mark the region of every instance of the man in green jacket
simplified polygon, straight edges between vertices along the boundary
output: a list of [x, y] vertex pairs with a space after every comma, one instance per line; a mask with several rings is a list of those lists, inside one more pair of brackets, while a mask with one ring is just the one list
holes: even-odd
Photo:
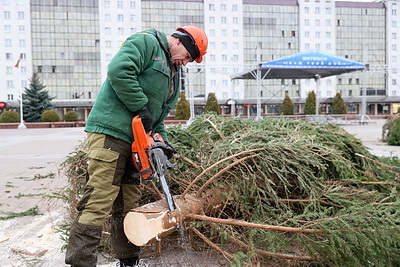
[[141, 195], [139, 187], [139, 179], [133, 177], [134, 169], [132, 162], [131, 145], [133, 141], [131, 121], [134, 116], [139, 115], [146, 132], [152, 131], [159, 133], [168, 145], [168, 139], [164, 126], [164, 120], [177, 101], [179, 94], [179, 78], [177, 74], [181, 65], [185, 65], [189, 62], [194, 61], [200, 63], [207, 49], [208, 41], [204, 31], [195, 26], [185, 26], [177, 29], [168, 39], [165, 34], [153, 29], [134, 34], [127, 39], [109, 64], [107, 76], [88, 118], [85, 130], [87, 134], [89, 164], [87, 169], [88, 179], [84, 193], [77, 206], [79, 213], [71, 228], [65, 262], [73, 266], [83, 266], [87, 267], [96, 266], [97, 258], [97, 247], [101, 238], [102, 228], [106, 216], [112, 214], [111, 225], [111, 242], [114, 255], [120, 262], [120, 266], [137, 266], [139, 262], [139, 256], [140, 248], [129, 242], [123, 230], [123, 220], [126, 213], [137, 205]]

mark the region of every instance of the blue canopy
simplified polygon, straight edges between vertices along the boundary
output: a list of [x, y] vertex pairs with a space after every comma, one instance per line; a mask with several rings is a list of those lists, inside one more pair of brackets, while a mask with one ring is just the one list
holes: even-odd
[[[365, 65], [361, 63], [341, 57], [316, 50], [312, 50], [303, 52], [259, 64], [259, 70], [261, 70], [261, 79], [294, 79], [321, 78], [364, 69]], [[232, 79], [257, 79], [257, 69], [253, 69], [253, 70], [245, 72], [232, 76]]]

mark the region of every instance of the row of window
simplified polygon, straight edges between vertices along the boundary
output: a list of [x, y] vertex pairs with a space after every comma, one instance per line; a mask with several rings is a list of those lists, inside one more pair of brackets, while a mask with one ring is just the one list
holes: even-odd
[[[4, 39], [4, 46], [6, 47], [10, 47], [14, 46], [12, 44], [12, 40], [10, 39]], [[26, 45], [26, 40], [24, 39], [19, 39], [18, 41], [19, 47], [25, 47]]]
[[[227, 24], [227, 19], [228, 21], [227, 17], [221, 17], [220, 19], [220, 23], [223, 24]], [[235, 24], [239, 24], [239, 18], [237, 17], [233, 17], [232, 19], [232, 23]], [[211, 24], [215, 24], [216, 22], [216, 21], [215, 17], [209, 17], [209, 21]]]
[[[12, 25], [4, 25], [4, 31], [5, 33], [9, 33], [12, 32]], [[25, 33], [25, 26], [23, 25], [19, 25], [18, 28], [18, 32], [21, 33]]]
[[[4, 11], [3, 13], [3, 17], [6, 21], [7, 20], [11, 19], [12, 15], [11, 17], [11, 12], [9, 11]], [[17, 13], [17, 18], [21, 20], [25, 19], [25, 15], [24, 12], [20, 11], [18, 12]]]
[[[117, 14], [116, 16], [116, 20], [119, 22], [123, 22], [124, 20], [124, 15], [122, 14]], [[104, 21], [109, 22], [113, 21], [112, 20], [111, 14], [105, 14], [104, 17]], [[136, 22], [137, 20], [137, 16], [132, 14], [130, 15], [129, 16], [131, 22]]]
[[[326, 7], [325, 10], [325, 14], [330, 14], [332, 13], [332, 9], [330, 7]], [[320, 14], [320, 7], [315, 7], [314, 10], [314, 14]], [[304, 13], [305, 13], [309, 14], [310, 12], [310, 7], [304, 7]]]
[[[120, 9], [126, 8], [124, 6], [124, 2], [122, 1], [117, 1], [117, 3], [116, 7]], [[103, 5], [105, 9], [106, 8], [111, 8], [111, 1], [104, 1]], [[130, 1], [129, 4], [129, 8], [134, 9], [136, 8], [136, 1]], [[114, 2], [113, 0], [112, 2]]]
[[[221, 4], [220, 6], [220, 10], [218, 11], [227, 11], [227, 6], [226, 4]], [[216, 8], [215, 4], [209, 4], [209, 10], [212, 11], [216, 11]], [[238, 5], [234, 4], [233, 3], [231, 10], [231, 11], [235, 11], [234, 12], [238, 11]]]

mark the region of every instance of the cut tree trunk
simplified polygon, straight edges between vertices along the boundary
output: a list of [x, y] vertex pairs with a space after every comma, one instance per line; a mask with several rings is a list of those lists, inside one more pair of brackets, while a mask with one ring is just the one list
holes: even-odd
[[223, 197], [222, 190], [216, 188], [205, 192], [199, 197], [194, 194], [187, 194], [183, 197], [179, 196], [174, 196], [174, 201], [177, 208], [171, 212], [168, 209], [165, 199], [160, 200], [143, 205], [128, 212], [124, 220], [124, 230], [127, 237], [132, 243], [138, 246], [143, 246], [153, 240], [157, 240], [174, 232], [179, 224], [192, 214], [208, 214], [213, 210], [218, 209], [223, 202]]

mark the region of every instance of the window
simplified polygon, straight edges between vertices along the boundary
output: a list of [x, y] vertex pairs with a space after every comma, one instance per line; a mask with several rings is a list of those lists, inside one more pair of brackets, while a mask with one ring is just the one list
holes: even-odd
[[25, 40], [24, 39], [20, 39], [19, 42], [19, 47], [25, 47]]
[[221, 17], [221, 22], [222, 24], [226, 24], [227, 22], [227, 18], [225, 17]]
[[309, 31], [305, 31], [304, 34], [304, 35], [306, 38], [310, 37], [310, 32]]
[[320, 8], [319, 7], [315, 7], [315, 14], [319, 14], [320, 12]]
[[123, 35], [124, 33], [124, 28], [118, 28], [118, 33], [119, 35]]
[[329, 43], [327, 44], [326, 45], [326, 50], [331, 50], [332, 48], [331, 49], [331, 44]]
[[222, 49], [227, 49], [227, 43], [226, 42], [222, 42]]
[[100, 41], [101, 40], [97, 39], [95, 41], [95, 47], [99, 47], [100, 45]]
[[6, 70], [7, 75], [8, 74], [12, 74], [12, 72], [13, 68], [11, 67], [7, 67]]
[[331, 9], [332, 8], [328, 7], [326, 9], [326, 14], [331, 14]]
[[238, 11], [238, 7], [235, 3], [233, 6], [232, 4], [232, 11]]
[[130, 21], [132, 22], [136, 22], [137, 18], [136, 15], [130, 15]]
[[233, 55], [233, 61], [236, 61], [234, 62], [239, 61], [239, 55]]
[[210, 42], [209, 44], [211, 49], [215, 49], [216, 47], [216, 43], [214, 42]]
[[209, 4], [209, 10], [211, 11], [215, 11], [215, 5], [213, 4]]
[[104, 1], [104, 7], [106, 8], [110, 8], [110, 1]]
[[108, 22], [111, 21], [111, 15], [109, 14], [105, 14], [105, 18], [104, 16], [105, 20], [106, 21]]
[[122, 1], [118, 1], [117, 4], [118, 9], [119, 8], [123, 8], [123, 2]]
[[392, 33], [392, 39], [397, 39], [397, 33]]
[[239, 48], [239, 43], [238, 42], [234, 42], [232, 45], [234, 50], [238, 50]]
[[326, 32], [326, 38], [330, 39], [331, 37], [331, 32]]
[[211, 80], [211, 84], [212, 86], [216, 86], [216, 80]]
[[222, 37], [223, 36], [227, 36], [227, 30], [223, 29], [221, 32]]
[[52, 73], [55, 73], [56, 71], [56, 66], [52, 66]]
[[210, 31], [210, 36], [215, 36], [215, 31], [216, 30], [212, 29]]
[[38, 66], [38, 73], [42, 73], [42, 66]]
[[392, 79], [392, 85], [396, 85], [397, 83], [396, 79]]
[[12, 60], [12, 54], [11, 53], [7, 53], [5, 54], [6, 60]]
[[24, 19], [24, 12], [18, 12], [18, 19]]
[[120, 22], [124, 21], [123, 15], [122, 14], [118, 14], [117, 17], [117, 21], [121, 21]]
[[309, 7], [305, 7], [304, 9], [304, 13], [310, 13]]
[[110, 35], [111, 33], [111, 28], [110, 27], [106, 27], [105, 30], [105, 34]]
[[130, 2], [130, 7], [131, 9], [135, 9], [136, 7], [136, 3], [133, 1]]
[[397, 49], [397, 48], [396, 44], [392, 44], [392, 51], [396, 51]]
[[4, 25], [4, 32], [11, 32], [11, 26], [9, 25]]
[[331, 26], [331, 20], [327, 19], [325, 22], [325, 26]]
[[310, 23], [309, 19], [305, 19], [304, 24], [306, 25], [310, 25]]
[[225, 61], [223, 62], [227, 61], [227, 55], [222, 55], [222, 61]]
[[315, 25], [318, 26], [320, 26], [320, 20], [318, 19], [315, 20]]
[[221, 11], [226, 11], [226, 4], [221, 4]]
[[26, 53], [20, 53], [20, 56], [22, 60], [26, 60]]
[[215, 61], [215, 55], [210, 55], [210, 61]]
[[237, 17], [233, 17], [233, 19], [232, 19], [234, 24], [239, 24], [239, 18]]
[[235, 37], [239, 36], [239, 31], [237, 30], [233, 30], [233, 36], [235, 36]]
[[4, 11], [4, 19], [10, 19], [11, 17], [11, 15], [9, 11]]
[[11, 47], [12, 46], [12, 42], [11, 39], [5, 39], [4, 41], [4, 45], [7, 47]]
[[107, 48], [111, 48], [111, 41], [106, 41], [106, 46]]
[[315, 38], [320, 38], [320, 32], [318, 31], [316, 32], [315, 33]]
[[215, 22], [215, 17], [209, 17], [209, 22], [212, 24], [216, 23]]
[[23, 25], [19, 25], [18, 29], [20, 33], [24, 33], [25, 31], [25, 26]]
[[7, 80], [7, 88], [14, 88], [13, 83], [13, 81], [11, 80]]
[[8, 100], [14, 100], [13, 94], [8, 94], [7, 97]]

